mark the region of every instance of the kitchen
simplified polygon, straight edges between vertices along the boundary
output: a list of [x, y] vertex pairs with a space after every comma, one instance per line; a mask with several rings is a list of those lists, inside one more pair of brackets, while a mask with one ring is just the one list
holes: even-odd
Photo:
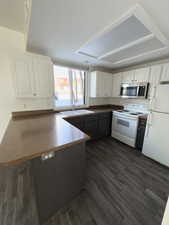
[[[131, 0], [121, 1], [116, 5], [114, 1], [90, 2], [90, 8], [88, 2], [76, 1], [72, 3], [58, 0], [42, 1], [25, 1], [16, 0], [12, 3], [8, 1], [2, 1], [1, 5], [0, 42], [1, 54], [0, 85], [1, 89], [0, 104], [1, 108], [0, 145], [0, 224], [4, 225], [11, 224], [59, 225], [68, 224], [74, 225], [132, 224], [138, 225], [155, 224], [168, 225], [169, 168], [168, 145], [167, 139], [169, 121], [168, 117], [169, 109], [168, 101], [169, 83], [169, 42], [168, 19], [165, 13], [169, 7], [167, 0], [162, 4], [151, 2]], [[103, 7], [106, 13], [100, 18]], [[2, 13], [10, 9], [10, 13]]]

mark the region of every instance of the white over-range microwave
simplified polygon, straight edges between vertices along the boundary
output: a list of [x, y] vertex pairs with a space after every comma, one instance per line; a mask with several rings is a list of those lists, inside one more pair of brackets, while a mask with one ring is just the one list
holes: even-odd
[[123, 98], [137, 98], [146, 99], [148, 95], [149, 83], [147, 82], [143, 82], [139, 83], [123, 83], [121, 84], [120, 95]]

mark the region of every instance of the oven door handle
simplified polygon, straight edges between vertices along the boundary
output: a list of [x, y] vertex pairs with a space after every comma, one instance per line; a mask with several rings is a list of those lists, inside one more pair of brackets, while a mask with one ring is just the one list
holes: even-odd
[[145, 134], [146, 138], [147, 137], [149, 136], [149, 132], [151, 127], [153, 123], [153, 115], [151, 111], [150, 114], [148, 116], [147, 124]]
[[139, 95], [139, 92], [140, 86], [137, 86], [137, 96], [136, 97], [140, 96]]
[[137, 118], [127, 117], [125, 117], [117, 115], [113, 115], [113, 118], [119, 119], [127, 121], [132, 120], [130, 121], [137, 120]]

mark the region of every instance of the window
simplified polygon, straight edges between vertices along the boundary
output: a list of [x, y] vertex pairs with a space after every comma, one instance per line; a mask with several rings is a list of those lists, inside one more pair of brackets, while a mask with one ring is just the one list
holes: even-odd
[[55, 107], [60, 107], [65, 108], [81, 106], [85, 105], [85, 86], [86, 72], [84, 71], [72, 69], [55, 65], [54, 67], [54, 71], [55, 91]]

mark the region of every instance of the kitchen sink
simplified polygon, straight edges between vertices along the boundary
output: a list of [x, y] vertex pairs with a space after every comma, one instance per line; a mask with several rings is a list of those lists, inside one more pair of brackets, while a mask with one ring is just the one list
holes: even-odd
[[77, 115], [86, 114], [95, 113], [93, 111], [87, 110], [69, 110], [71, 111], [67, 111], [61, 112], [61, 114], [66, 115]]

